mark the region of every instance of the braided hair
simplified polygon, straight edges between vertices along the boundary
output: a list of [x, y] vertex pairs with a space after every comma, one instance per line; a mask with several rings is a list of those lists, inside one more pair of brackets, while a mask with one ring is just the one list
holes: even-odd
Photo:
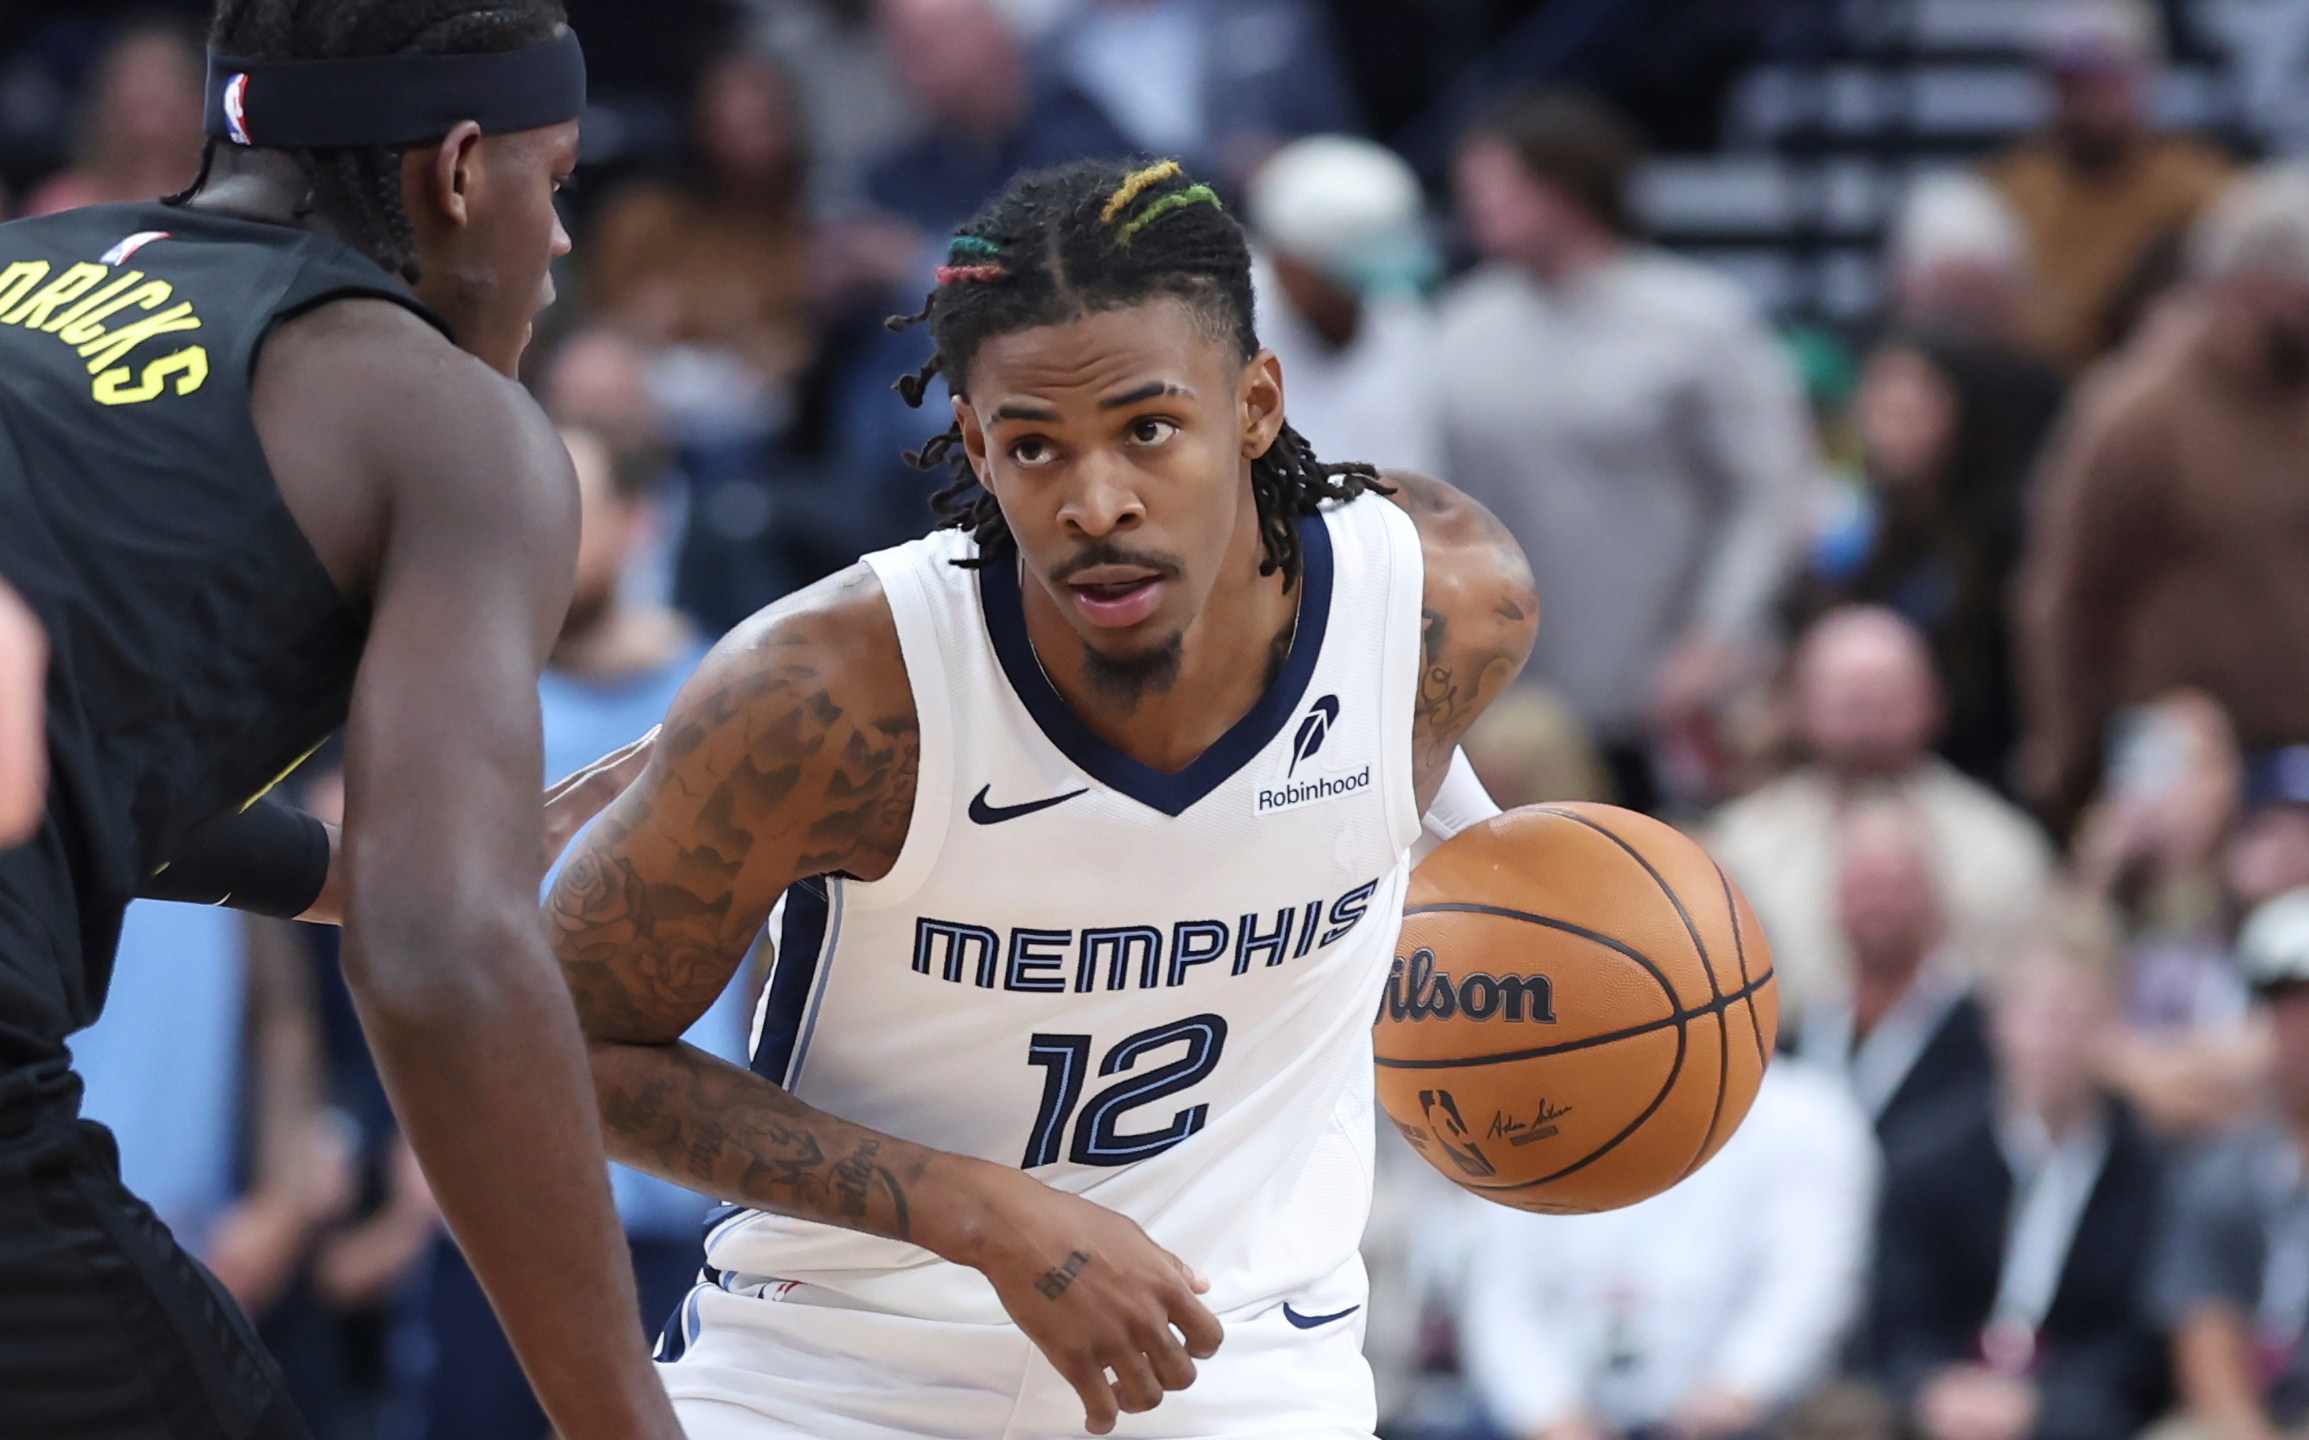
[[[284, 61], [395, 56], [500, 53], [551, 39], [566, 19], [560, 0], [220, 0], [209, 38], [214, 51], [257, 60]], [[400, 169], [405, 147], [372, 146], [290, 151], [312, 185], [300, 217], [320, 207], [349, 226], [355, 244], [413, 283], [420, 277], [416, 235], [403, 201]], [[199, 192], [209, 175], [219, 144], [213, 137], [204, 149], [199, 174], [190, 188], [167, 203], [183, 204]]]
[[[943, 378], [953, 395], [966, 393], [971, 359], [988, 339], [1167, 297], [1184, 301], [1208, 328], [1247, 361], [1258, 353], [1249, 250], [1244, 232], [1208, 185], [1195, 182], [1174, 159], [1151, 164], [1090, 160], [1020, 177], [961, 227], [922, 312], [890, 321], [893, 330], [927, 323], [936, 351], [919, 372], [901, 377], [896, 387], [910, 405], [921, 407], [934, 379]], [[1264, 551], [1261, 573], [1296, 580], [1301, 563], [1298, 520], [1326, 503], [1371, 491], [1389, 493], [1368, 463], [1322, 463], [1302, 436], [1286, 423], [1250, 468]], [[980, 485], [967, 458], [959, 421], [906, 458], [926, 472], [946, 466], [953, 480], [932, 499], [943, 526], [969, 531], [986, 559], [1014, 544], [996, 499]]]

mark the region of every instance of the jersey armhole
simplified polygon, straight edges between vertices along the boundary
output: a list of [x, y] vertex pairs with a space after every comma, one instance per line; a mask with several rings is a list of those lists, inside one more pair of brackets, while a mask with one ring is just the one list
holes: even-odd
[[899, 552], [874, 553], [863, 558], [881, 583], [897, 634], [916, 715], [918, 751], [915, 791], [905, 840], [891, 870], [878, 880], [845, 882], [855, 902], [876, 906], [902, 904], [925, 884], [943, 849], [953, 812], [953, 729], [947, 718], [950, 709], [949, 682], [940, 639], [933, 618], [936, 603], [919, 569]]
[[1416, 713], [1421, 662], [1421, 628], [1424, 600], [1424, 552], [1416, 524], [1406, 512], [1382, 497], [1374, 497], [1373, 510], [1379, 517], [1383, 548], [1387, 558], [1387, 609], [1383, 653], [1383, 738], [1389, 773], [1396, 778], [1387, 787], [1388, 818], [1395, 840], [1407, 851], [1420, 837], [1423, 821], [1417, 796]]

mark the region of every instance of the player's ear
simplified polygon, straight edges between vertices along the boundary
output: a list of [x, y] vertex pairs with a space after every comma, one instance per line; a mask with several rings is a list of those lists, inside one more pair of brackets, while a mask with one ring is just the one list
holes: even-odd
[[409, 150], [403, 160], [404, 195], [422, 201], [409, 209], [422, 234], [421, 213], [435, 216], [452, 228], [462, 228], [470, 222], [470, 197], [476, 183], [477, 154], [483, 134], [477, 122], [464, 121], [455, 126], [435, 147]]
[[1271, 350], [1262, 349], [1246, 364], [1238, 391], [1243, 454], [1250, 459], [1264, 455], [1273, 443], [1284, 422], [1283, 380], [1279, 360]]
[[990, 489], [986, 434], [974, 411], [962, 395], [954, 395], [950, 402], [962, 437], [964, 453], [981, 487]]

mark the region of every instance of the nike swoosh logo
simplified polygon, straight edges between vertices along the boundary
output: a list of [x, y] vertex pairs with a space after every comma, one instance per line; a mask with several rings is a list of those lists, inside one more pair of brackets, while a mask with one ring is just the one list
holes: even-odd
[[1362, 1308], [1359, 1304], [1330, 1314], [1310, 1316], [1295, 1311], [1286, 1301], [1282, 1308], [1284, 1317], [1293, 1327], [1303, 1330], [1313, 1329], [1346, 1318]]
[[988, 804], [988, 798], [991, 788], [988, 784], [969, 803], [967, 812], [970, 820], [978, 825], [993, 825], [1035, 813], [1057, 805], [1088, 792], [1086, 788], [1055, 796], [1015, 805], [999, 806]]

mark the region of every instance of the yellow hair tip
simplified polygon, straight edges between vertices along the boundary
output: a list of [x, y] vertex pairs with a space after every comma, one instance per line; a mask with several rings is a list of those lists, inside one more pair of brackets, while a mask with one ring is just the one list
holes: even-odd
[[1101, 213], [1101, 222], [1110, 224], [1151, 186], [1181, 173], [1181, 165], [1176, 159], [1158, 162], [1128, 175], [1106, 203]]

